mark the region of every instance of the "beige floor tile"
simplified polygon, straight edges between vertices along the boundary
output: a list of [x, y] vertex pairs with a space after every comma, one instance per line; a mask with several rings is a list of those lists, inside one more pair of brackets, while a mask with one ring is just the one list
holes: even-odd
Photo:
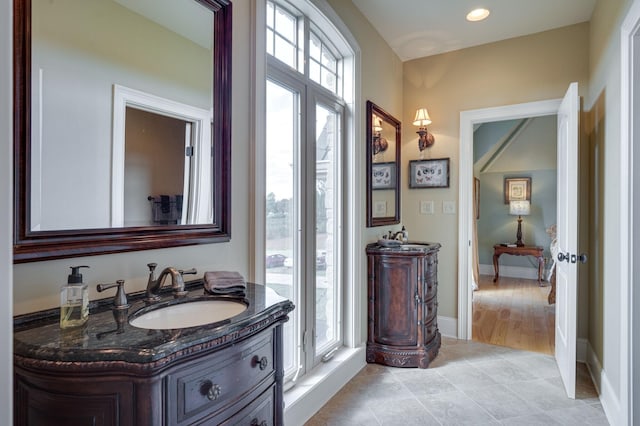
[[370, 407], [380, 424], [383, 425], [424, 426], [438, 426], [441, 424], [414, 398], [409, 399], [398, 400], [390, 404], [380, 404]]
[[608, 425], [587, 368], [578, 363], [576, 377], [576, 401], [567, 398], [553, 358], [548, 355], [509, 349], [498, 346], [443, 337], [441, 352], [428, 369], [400, 368], [368, 364], [308, 422], [307, 426], [408, 425], [519, 425]]
[[419, 400], [426, 409], [430, 413], [443, 425], [472, 425], [497, 423], [495, 419], [491, 416], [473, 400], [467, 396], [461, 391], [456, 391], [440, 394], [420, 397]]
[[463, 392], [496, 419], [501, 420], [516, 417], [526, 416], [538, 410], [525, 400], [517, 396], [514, 392], [503, 385], [495, 385], [479, 388], [470, 389]]

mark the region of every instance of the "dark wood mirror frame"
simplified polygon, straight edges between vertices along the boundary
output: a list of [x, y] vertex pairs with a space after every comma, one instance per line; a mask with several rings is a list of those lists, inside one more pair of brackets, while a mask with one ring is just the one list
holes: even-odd
[[213, 141], [214, 220], [212, 224], [202, 225], [167, 225], [159, 226], [51, 231], [31, 231], [30, 218], [31, 103], [31, 0], [14, 0], [14, 263], [93, 255], [229, 241], [231, 237], [231, 123], [232, 3], [227, 0], [195, 0], [214, 12], [214, 33], [213, 108], [214, 112], [212, 133]]
[[[371, 101], [367, 101], [366, 108], [366, 162], [367, 184], [367, 227], [381, 226], [400, 223], [400, 175], [401, 125], [400, 121], [395, 118]], [[395, 204], [394, 215], [383, 217], [373, 217], [373, 184], [372, 180], [373, 162], [373, 116], [374, 114], [395, 128], [395, 194], [394, 198]]]

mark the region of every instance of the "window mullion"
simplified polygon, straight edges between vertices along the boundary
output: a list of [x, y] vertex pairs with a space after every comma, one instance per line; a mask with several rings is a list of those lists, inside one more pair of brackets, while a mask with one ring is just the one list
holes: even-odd
[[306, 91], [305, 114], [304, 121], [306, 125], [306, 129], [302, 143], [304, 147], [304, 158], [301, 164], [304, 169], [303, 173], [305, 177], [303, 193], [305, 226], [303, 231], [305, 243], [302, 251], [304, 270], [303, 286], [305, 290], [305, 328], [309, 337], [306, 350], [305, 360], [308, 372], [313, 367], [315, 340], [314, 329], [315, 321], [315, 226], [315, 172], [315, 99], [307, 87]]
[[302, 41], [303, 48], [301, 53], [303, 62], [303, 67], [302, 74], [308, 78], [309, 74], [309, 23], [308, 18], [304, 17], [300, 20], [302, 28], [302, 32], [301, 30], [303, 36]]

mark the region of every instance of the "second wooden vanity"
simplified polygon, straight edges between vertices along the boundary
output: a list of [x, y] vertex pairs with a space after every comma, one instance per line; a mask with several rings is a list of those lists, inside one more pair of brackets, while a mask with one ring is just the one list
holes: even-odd
[[[53, 316], [32, 316], [27, 320], [17, 321], [14, 335], [15, 425], [144, 425], [239, 424], [267, 426], [283, 424], [282, 374], [282, 325], [293, 308], [292, 302], [280, 297], [264, 286], [249, 284], [245, 300], [249, 308], [231, 319], [208, 325], [174, 330], [150, 330], [132, 327], [125, 316], [109, 310], [91, 314], [87, 326], [79, 329], [60, 330]], [[129, 312], [144, 306], [142, 301], [133, 304]], [[190, 292], [190, 297], [202, 296], [202, 289]]]
[[366, 356], [367, 362], [376, 363], [399, 367], [412, 367], [427, 368], [432, 360], [437, 356], [441, 343], [441, 339], [437, 323], [437, 254], [441, 244], [424, 243], [408, 244], [396, 247], [383, 247], [376, 243], [367, 245], [368, 271], [368, 328]]

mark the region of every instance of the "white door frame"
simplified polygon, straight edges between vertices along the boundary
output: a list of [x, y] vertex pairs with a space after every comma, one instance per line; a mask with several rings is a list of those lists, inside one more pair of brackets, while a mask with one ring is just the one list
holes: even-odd
[[640, 212], [640, 198], [634, 194], [634, 185], [640, 177], [633, 173], [635, 161], [640, 160], [640, 153], [634, 151], [633, 146], [640, 141], [640, 120], [637, 116], [637, 112], [640, 108], [640, 79], [637, 75], [640, 71], [640, 2], [634, 1], [621, 26], [621, 128], [620, 149], [621, 159], [626, 159], [620, 162], [620, 259], [620, 282], [626, 284], [621, 287], [621, 301], [627, 301], [620, 304], [620, 328], [621, 338], [620, 365], [621, 391], [620, 400], [620, 424], [634, 424], [640, 420], [640, 396], [634, 389], [634, 378], [638, 379], [640, 372], [633, 364], [634, 355], [640, 354], [640, 314], [632, 308], [640, 302], [640, 294], [633, 291], [634, 287], [633, 283], [640, 280], [640, 267], [633, 262], [634, 254], [640, 251], [640, 229], [634, 226], [634, 206]]
[[113, 84], [112, 162], [111, 207], [111, 227], [124, 227], [124, 184], [125, 162], [125, 128], [126, 108], [131, 107], [156, 114], [174, 118], [191, 123], [192, 145], [196, 153], [196, 159], [193, 168], [185, 158], [185, 188], [183, 192], [184, 204], [188, 211], [187, 224], [211, 223], [213, 208], [212, 204], [211, 157], [205, 154], [201, 155], [197, 153], [211, 153], [211, 111], [185, 104], [148, 93], [116, 84]]
[[472, 276], [471, 261], [472, 257], [471, 249], [473, 218], [473, 185], [473, 135], [474, 125], [489, 122], [552, 115], [556, 115], [562, 99], [549, 100], [473, 110], [464, 111], [460, 112], [460, 120], [459, 211], [458, 280], [458, 339], [471, 340], [472, 332], [472, 292], [471, 288]]

